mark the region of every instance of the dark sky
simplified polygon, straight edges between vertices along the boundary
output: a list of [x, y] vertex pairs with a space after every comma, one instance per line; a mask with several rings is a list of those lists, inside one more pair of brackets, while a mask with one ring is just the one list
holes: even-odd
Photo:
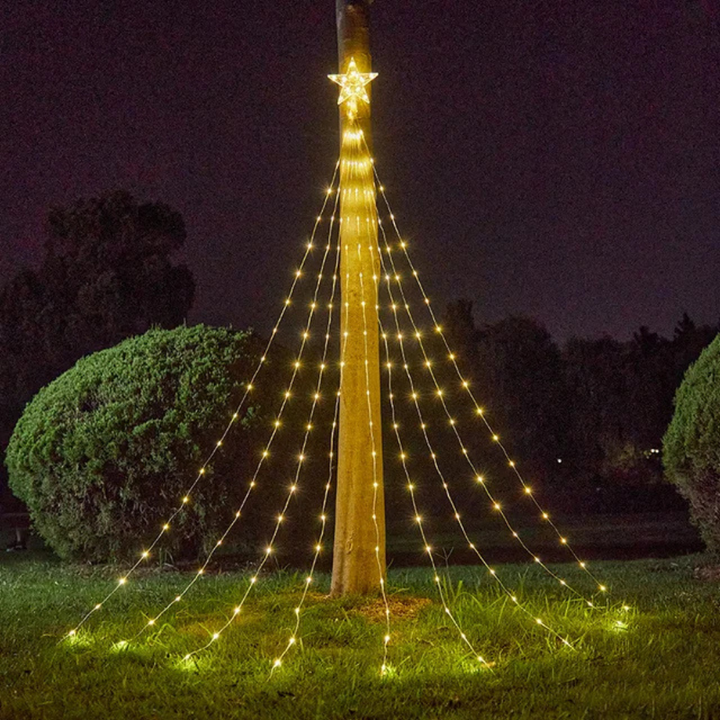
[[[720, 320], [720, 13], [716, 0], [489, 0], [470, 2], [376, 0], [373, 9], [374, 125], [377, 166], [431, 296], [440, 304], [462, 296], [473, 300], [479, 322], [521, 312], [536, 317], [559, 339], [608, 333], [623, 339], [643, 323], [667, 335], [684, 309], [700, 322]], [[268, 329], [283, 300], [338, 154], [336, 88], [325, 77], [337, 67], [333, 1], [256, 2], [75, 1], [68, 3], [17, 0], [0, 7], [0, 274], [39, 258], [46, 208], [121, 186], [142, 198], [166, 201], [184, 214], [189, 234], [185, 256], [199, 283], [191, 320]]]

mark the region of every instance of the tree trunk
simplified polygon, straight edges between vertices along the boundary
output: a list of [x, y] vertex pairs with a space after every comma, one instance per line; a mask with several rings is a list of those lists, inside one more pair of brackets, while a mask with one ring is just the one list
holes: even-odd
[[[385, 520], [383, 483], [377, 290], [380, 277], [375, 183], [371, 159], [370, 110], [369, 101], [351, 99], [340, 104], [341, 165], [340, 169], [341, 319], [341, 384], [338, 446], [338, 468], [332, 586], [332, 595], [365, 594], [377, 591], [385, 574]], [[359, 73], [371, 73], [368, 33], [368, 1], [337, 0], [337, 13], [340, 74], [347, 74], [353, 60]]]

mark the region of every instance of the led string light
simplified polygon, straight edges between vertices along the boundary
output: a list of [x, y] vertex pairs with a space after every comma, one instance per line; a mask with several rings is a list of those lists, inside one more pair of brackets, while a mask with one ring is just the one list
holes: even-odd
[[254, 383], [266, 360], [287, 310], [291, 303], [297, 285], [303, 274], [303, 270], [309, 255], [314, 246], [314, 241], [328, 202], [335, 186], [340, 164], [339, 159], [335, 164], [333, 175], [328, 190], [325, 194], [320, 212], [315, 220], [312, 231], [297, 271], [295, 273], [286, 299], [283, 304], [260, 359], [247, 383], [243, 394], [223, 432], [202, 464], [193, 482], [184, 492], [180, 503], [162, 525], [160, 530], [152, 541], [141, 553], [136, 561], [117, 582], [113, 588], [81, 618], [80, 622], [66, 634], [66, 638], [75, 636], [80, 628], [114, 596], [117, 591], [126, 586], [129, 580], [139, 566], [150, 558], [154, 549], [165, 535], [171, 530], [173, 521], [189, 505], [192, 494], [199, 483], [205, 477], [208, 466], [222, 445], [234, 424], [239, 420], [241, 410], [250, 393], [254, 388]]
[[[404, 305], [423, 355], [426, 366], [433, 380], [438, 395], [460, 446], [462, 452], [476, 477], [480, 477], [470, 458], [459, 434], [457, 426], [448, 409], [441, 389], [432, 368], [432, 364], [426, 352], [420, 333], [412, 315], [391, 251], [383, 225], [380, 225], [385, 245], [393, 271], [394, 278], [398, 285]], [[495, 501], [486, 485], [481, 483], [493, 504], [493, 508], [500, 513], [514, 537], [534, 559], [538, 563], [562, 585], [567, 586], [566, 581], [558, 577], [542, 564], [532, 551], [525, 544], [511, 526], [502, 510], [500, 504]], [[486, 425], [491, 430], [482, 410], [476, 402], [467, 382], [460, 373], [456, 363], [454, 353], [448, 352], [450, 357], [460, 378], [462, 387], [471, 395], [478, 415], [482, 417]], [[520, 475], [515, 462], [511, 460], [507, 452], [503, 446], [503, 451], [509, 465], [515, 472], [516, 476], [520, 478], [526, 495], [532, 496], [532, 492], [530, 486], [526, 484]], [[437, 333], [442, 334], [442, 330], [435, 318], [414, 266], [411, 265], [412, 273], [419, 285], [425, 300], [425, 305], [430, 309]], [[557, 528], [553, 525], [562, 545], [568, 546], [567, 538], [561, 535]], [[541, 510], [543, 520], [551, 522], [548, 513], [543, 511], [533, 496], [533, 501]], [[601, 592], [606, 592], [607, 588], [598, 581], [592, 574], [588, 572], [595, 582]], [[580, 567], [586, 571], [586, 563], [580, 560], [570, 548]], [[409, 261], [405, 241], [400, 241], [405, 254]], [[493, 441], [500, 444], [498, 435], [492, 432]], [[396, 220], [391, 213], [391, 219], [397, 232]], [[450, 351], [447, 341], [443, 335], [444, 345]], [[594, 607], [593, 603], [586, 600], [589, 606]], [[581, 597], [581, 593], [574, 592]], [[388, 272], [385, 276], [390, 277]]]
[[[578, 556], [566, 538], [552, 520], [548, 512], [542, 507], [533, 493], [531, 486], [527, 483], [517, 467], [517, 463], [512, 460], [505, 446], [489, 422], [482, 408], [477, 401], [467, 381], [462, 374], [457, 363], [456, 355], [451, 349], [441, 326], [438, 321], [423, 285], [409, 255], [406, 242], [402, 240], [395, 216], [392, 212], [384, 187], [379, 184], [379, 179], [376, 168], [374, 170], [376, 179], [400, 247], [408, 263], [412, 274], [422, 295], [424, 303], [428, 310], [434, 327], [437, 333], [441, 338], [463, 389], [470, 398], [475, 410], [476, 415], [481, 418], [494, 443], [498, 445], [514, 474], [522, 486], [524, 495], [528, 496], [540, 513], [540, 518], [554, 530], [560, 542], [571, 554], [579, 566], [593, 581], [600, 592], [607, 593], [607, 587], [587, 568], [587, 563]], [[381, 225], [385, 242], [386, 250], [395, 271], [395, 266], [385, 232]], [[399, 275], [395, 273], [403, 298], [405, 300]], [[410, 317], [410, 311], [406, 304], [406, 309]]]
[[[327, 505], [332, 484], [334, 460], [335, 456], [334, 452], [336, 432], [338, 425], [342, 379], [344, 364], [345, 351], [347, 344], [347, 336], [343, 336], [340, 347], [340, 371], [338, 387], [335, 393], [335, 404], [330, 436], [328, 459], [328, 473], [324, 493], [320, 518], [321, 522], [320, 534], [316, 542], [314, 554], [308, 576], [311, 582], [304, 581], [300, 599], [294, 610], [295, 619], [294, 626], [284, 649], [274, 661], [271, 668], [270, 675], [282, 665], [285, 657], [297, 643], [299, 635], [302, 610], [311, 584], [314, 578], [315, 570], [321, 550], [327, 523]], [[340, 245], [338, 240], [335, 278], [338, 272]], [[346, 326], [347, 325], [348, 307], [346, 304], [345, 309]], [[329, 337], [329, 327], [326, 337]]]
[[[346, 342], [350, 333], [348, 321], [351, 301], [357, 302], [357, 296], [350, 292], [351, 244], [356, 244], [357, 275], [351, 279], [356, 282], [355, 291], [359, 291], [360, 313], [362, 320], [362, 337], [363, 359], [362, 369], [358, 368], [364, 375], [369, 428], [372, 478], [372, 496], [370, 512], [375, 534], [374, 554], [376, 559], [381, 593], [385, 610], [385, 629], [381, 675], [385, 674], [387, 667], [388, 645], [390, 641], [390, 610], [387, 596], [383, 565], [380, 555], [381, 549], [381, 534], [377, 516], [378, 501], [380, 492], [377, 450], [370, 387], [367, 305], [368, 297], [364, 275], [368, 258], [373, 268], [373, 255], [364, 256], [362, 244], [369, 241], [371, 245], [375, 242], [377, 222], [372, 161], [367, 152], [362, 152], [364, 137], [363, 130], [351, 119], [351, 124], [343, 131], [341, 154], [341, 171], [340, 184], [343, 202], [341, 209], [342, 223], [348, 223], [346, 236], [341, 236], [345, 261], [345, 290], [348, 294], [343, 299], [346, 314], [343, 335]], [[345, 357], [341, 357], [341, 386], [344, 380]], [[377, 310], [377, 298], [372, 304]]]
[[[436, 395], [439, 399], [454, 434], [458, 442], [463, 456], [471, 469], [473, 475], [482, 487], [492, 505], [493, 510], [499, 514], [512, 536], [532, 559], [538, 565], [561, 586], [565, 588], [586, 602], [590, 607], [594, 607], [594, 603], [586, 598], [544, 564], [541, 560], [525, 543], [510, 522], [501, 505], [493, 495], [472, 460], [459, 433], [457, 423], [452, 416], [446, 403], [443, 392], [438, 382], [425, 348], [422, 337], [413, 317], [391, 254], [384, 229], [381, 224], [381, 230], [393, 273], [390, 275], [381, 255], [381, 262], [387, 285], [392, 308], [396, 319], [398, 341], [404, 349], [403, 338], [397, 318], [397, 304], [392, 292], [391, 282], [393, 278], [397, 282], [405, 310], [413, 329], [415, 338], [418, 343], [425, 362], [425, 367], [429, 373], [435, 387]], [[417, 394], [413, 386], [412, 396], [417, 405]], [[409, 367], [403, 351], [404, 364], [409, 375]], [[432, 456], [434, 452], [430, 450]]]
[[[388, 646], [390, 639], [390, 612], [379, 555], [380, 534], [377, 519], [378, 481], [377, 464], [377, 455], [374, 433], [372, 429], [372, 410], [369, 394], [369, 378], [368, 327], [366, 309], [365, 289], [362, 272], [358, 274], [361, 287], [361, 307], [363, 324], [365, 384], [370, 426], [371, 444], [371, 453], [373, 465], [373, 492], [372, 515], [376, 537], [375, 555], [378, 566], [381, 592], [385, 608], [385, 618], [386, 624], [384, 640], [383, 661], [381, 667], [381, 674], [386, 673]], [[274, 663], [271, 673], [280, 666], [285, 656], [296, 643], [300, 624], [300, 614], [308, 589], [307, 584], [295, 611], [296, 618], [295, 627], [284, 650]], [[359, 175], [363, 168], [369, 170], [370, 160], [343, 160], [347, 165], [348, 181], [353, 180], [355, 175]], [[362, 136], [362, 131], [354, 125], [344, 133], [344, 142], [359, 145], [358, 141]], [[340, 358], [340, 388], [344, 373], [347, 343], [349, 333], [345, 330], [342, 340]], [[321, 538], [325, 528], [325, 508], [331, 484], [328, 480], [323, 506]], [[366, 222], [370, 223], [369, 206], [370, 198], [366, 190], [362, 201], [366, 206]], [[345, 320], [344, 327], [348, 327], [350, 301], [344, 298]], [[334, 429], [339, 411], [340, 390], [336, 397]], [[313, 560], [310, 577], [312, 577], [321, 545], [318, 544], [316, 554]], [[332, 450], [333, 436], [331, 436], [329, 479], [332, 475]], [[343, 189], [343, 194], [353, 191], [357, 198], [358, 192], [357, 188], [353, 189]], [[357, 246], [359, 264], [361, 264], [361, 245]], [[349, 250], [346, 244], [343, 249], [347, 256]], [[346, 271], [346, 286], [350, 277]], [[359, 217], [355, 220], [360, 223]]]
[[[329, 222], [328, 238], [307, 319], [296, 361], [293, 365], [291, 377], [272, 428], [271, 434], [258, 462], [250, 482], [239, 507], [225, 530], [206, 556], [205, 560], [188, 584], [160, 612], [150, 619], [138, 633], [136, 637], [152, 626], [184, 597], [204, 574], [215, 553], [222, 545], [241, 517], [243, 510], [252, 491], [257, 486], [257, 479], [279, 430], [283, 413], [291, 396], [306, 345], [310, 335], [310, 330], [317, 306], [318, 295], [323, 278], [323, 272], [331, 247], [332, 230], [335, 218], [334, 213]], [[284, 509], [279, 516], [269, 547], [270, 551], [291, 496], [297, 485], [297, 480], [304, 457], [307, 440], [312, 424], [312, 417], [320, 395], [318, 387], [313, 395], [310, 414], [306, 426], [303, 445], [299, 455], [295, 478]], [[324, 353], [319, 372], [318, 386], [322, 380], [325, 365], [325, 355]], [[332, 296], [328, 310], [328, 324], [332, 316]], [[329, 339], [329, 332], [325, 332], [325, 350]], [[333, 291], [336, 283], [336, 272], [332, 281]], [[338, 200], [336, 195], [335, 206], [337, 207]], [[263, 561], [267, 561], [268, 552]]]
[[[376, 201], [371, 157], [365, 143], [363, 131], [351, 117], [350, 127], [344, 131], [341, 157], [348, 157], [343, 162], [346, 169], [346, 177], [341, 173], [340, 185], [347, 181], [347, 187], [342, 189], [345, 197], [352, 192], [356, 207], [355, 223], [357, 231], [362, 232], [361, 214], [364, 214], [365, 228], [370, 239], [368, 256], [374, 279], [376, 275], [373, 247], [377, 224]], [[387, 596], [385, 575], [380, 556], [381, 535], [377, 517], [378, 500], [380, 491], [376, 438], [377, 428], [373, 428], [373, 412], [370, 384], [367, 306], [368, 298], [364, 274], [364, 258], [362, 242], [356, 244], [360, 304], [363, 332], [363, 364], [366, 404], [368, 414], [372, 475], [372, 492], [371, 513], [375, 536], [374, 552], [377, 566], [380, 589], [385, 613], [385, 632], [383, 642], [383, 658], [380, 670], [382, 676], [387, 670], [388, 646], [391, 638], [390, 625], [390, 609]], [[347, 259], [351, 250], [345, 242], [343, 250]], [[350, 298], [344, 298], [345, 308], [348, 313]], [[361, 198], [357, 185], [365, 185]], [[350, 284], [350, 277], [346, 271], [346, 289]], [[377, 310], [377, 296], [373, 300], [374, 309]], [[346, 259], [346, 267], [350, 268], [350, 262]], [[352, 223], [352, 217], [348, 216], [347, 220]], [[366, 149], [362, 150], [363, 143]]]
[[[331, 295], [328, 305], [328, 315], [321, 362], [319, 366], [317, 383], [312, 398], [311, 407], [305, 427], [301, 449], [297, 459], [295, 474], [282, 508], [277, 518], [272, 535], [261, 560], [252, 577], [239, 603], [235, 606], [229, 619], [214, 633], [206, 644], [186, 655], [184, 659], [186, 660], [210, 647], [233, 622], [241, 612], [250, 593], [257, 582], [262, 570], [273, 552], [273, 547], [291, 500], [298, 489], [300, 474], [304, 466], [305, 454], [310, 433], [313, 427], [312, 423], [317, 405], [321, 397], [320, 391], [325, 373], [334, 306], [333, 302], [337, 284], [340, 250], [339, 243], [336, 252], [335, 270], [333, 274]], [[325, 509], [330, 488], [329, 483], [326, 485], [321, 519], [323, 533], [326, 521]], [[322, 267], [311, 308], [311, 313], [315, 309], [322, 276]], [[312, 567], [313, 571], [322, 547], [320, 539], [315, 548], [315, 557]], [[331, 246], [331, 237], [334, 218], [333, 214], [328, 235], [328, 243], [326, 247], [326, 256]], [[306, 578], [305, 587], [305, 595], [314, 577], [311, 572]], [[310, 318], [303, 336], [303, 343], [307, 340]], [[273, 668], [279, 667], [282, 659], [278, 657], [273, 664]], [[289, 644], [293, 645], [296, 641], [296, 635], [292, 635]], [[299, 366], [295, 363], [293, 375], [294, 378]], [[231, 529], [237, 517], [236, 516], [225, 534]], [[271, 438], [278, 428], [276, 423]], [[288, 396], [286, 392], [283, 408]], [[336, 209], [338, 201], [336, 197]], [[169, 607], [175, 603], [170, 603]]]
[[333, 472], [335, 439], [338, 420], [340, 401], [339, 390], [336, 397], [333, 421], [331, 426], [330, 447], [328, 465], [328, 477], [325, 487], [320, 518], [321, 524], [320, 532], [316, 542], [312, 561], [308, 576], [312, 582], [303, 582], [301, 596], [296, 607], [294, 608], [295, 622], [286, 646], [272, 665], [271, 674], [281, 665], [286, 655], [297, 643], [300, 632], [301, 612], [314, 577], [315, 571], [321, 550], [327, 523], [327, 505], [332, 484]]
[[[393, 312], [403, 366], [411, 391], [411, 395], [414, 407], [419, 420], [422, 434], [436, 473], [441, 482], [444, 492], [452, 510], [454, 518], [470, 550], [474, 553], [493, 579], [510, 600], [525, 614], [533, 620], [535, 624], [543, 628], [558, 639], [566, 646], [572, 648], [571, 643], [559, 633], [531, 612], [518, 600], [517, 596], [501, 579], [471, 539], [463, 521], [451, 492], [449, 484], [439, 464], [437, 455], [427, 432], [427, 426], [423, 417], [414, 383], [405, 352], [403, 336], [400, 330], [400, 325], [395, 303], [392, 302]], [[388, 334], [381, 325], [381, 332], [386, 348]], [[401, 451], [401, 461], [405, 464], [407, 454]], [[407, 487], [413, 495], [414, 485], [410, 482]], [[392, 301], [392, 291], [388, 281], [388, 292]], [[389, 393], [390, 402], [394, 404], [393, 393]], [[389, 350], [385, 353], [389, 358]], [[432, 551], [427, 551], [430, 556]], [[396, 432], [400, 429], [395, 427]]]
[[432, 567], [435, 585], [445, 613], [458, 632], [461, 639], [468, 648], [473, 656], [482, 664], [491, 669], [490, 665], [472, 644], [453, 613], [446, 599], [430, 542], [427, 537], [417, 503], [414, 484], [411, 479], [407, 464], [406, 454], [399, 430], [399, 425], [397, 421], [392, 382], [392, 365], [386, 334], [380, 321], [380, 329], [385, 351], [388, 385], [388, 395], [390, 404], [392, 424], [398, 447], [402, 466], [410, 495], [415, 519], [426, 552]]
[[[377, 520], [377, 505], [379, 485], [378, 481], [377, 452], [372, 417], [372, 407], [370, 397], [369, 359], [368, 344], [368, 325], [367, 320], [364, 277], [361, 271], [359, 275], [361, 290], [361, 304], [363, 323], [364, 353], [364, 361], [368, 418], [370, 429], [373, 484], [372, 517], [376, 538], [375, 555], [378, 569], [380, 588], [385, 610], [386, 629], [383, 646], [383, 661], [381, 667], [381, 674], [384, 675], [387, 669], [388, 646], [391, 637], [390, 626], [390, 610], [387, 595], [383, 570], [380, 559], [380, 532]], [[362, 255], [361, 245], [357, 246], [358, 262]], [[372, 257], [372, 246], [370, 250]]]

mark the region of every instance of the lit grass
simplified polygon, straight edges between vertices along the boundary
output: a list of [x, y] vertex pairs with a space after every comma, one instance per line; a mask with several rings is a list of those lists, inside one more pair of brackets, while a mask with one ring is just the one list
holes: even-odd
[[[231, 613], [248, 582], [248, 572], [209, 575], [159, 623], [124, 647], [119, 641], [132, 639], [189, 578], [186, 573], [149, 571], [120, 592], [71, 640], [60, 639], [111, 586], [119, 573], [111, 568], [83, 569], [26, 556], [9, 556], [0, 567], [0, 618], [2, 625], [0, 680], [0, 718], [393, 718], [712, 718], [720, 713], [717, 676], [720, 665], [720, 593], [716, 584], [698, 581], [692, 574], [699, 557], [594, 564], [594, 571], [613, 588], [606, 609], [592, 609], [541, 574], [538, 567], [499, 565], [497, 571], [531, 612], [573, 642], [572, 651], [516, 609], [479, 568], [453, 567], [443, 582], [453, 611], [474, 647], [493, 665], [489, 670], [468, 652], [438, 601], [430, 572], [422, 569], [390, 571], [392, 624], [388, 674], [381, 678], [385, 610], [378, 599], [325, 600], [328, 578], [319, 576], [306, 603], [296, 644], [271, 676], [272, 664], [289, 639], [304, 576], [283, 572], [262, 576], [238, 619], [211, 648], [185, 662], [182, 657], [205, 643]], [[577, 567], [554, 565], [570, 583], [589, 592], [591, 588]]]

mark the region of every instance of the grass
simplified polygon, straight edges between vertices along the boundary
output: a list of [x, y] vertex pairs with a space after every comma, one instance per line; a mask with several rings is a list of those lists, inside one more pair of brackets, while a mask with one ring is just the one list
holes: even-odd
[[[204, 643], [227, 617], [247, 585], [249, 573], [226, 572], [205, 576], [188, 597], [156, 625], [123, 648], [117, 642], [132, 638], [190, 577], [175, 571], [148, 571], [119, 591], [72, 640], [60, 638], [114, 585], [118, 569], [61, 565], [44, 555], [5, 555], [0, 566], [0, 718], [377, 718], [720, 718], [720, 594], [717, 582], [696, 579], [692, 569], [703, 559], [696, 555], [678, 559], [594, 563], [593, 570], [612, 588], [607, 607], [592, 609], [542, 574], [537, 567], [506, 565], [496, 569], [530, 611], [573, 642], [570, 650], [517, 609], [479, 568], [449, 567], [442, 582], [454, 612], [471, 642], [493, 666], [489, 669], [472, 657], [437, 600], [431, 574], [422, 568], [390, 571], [391, 636], [388, 673], [382, 678], [384, 606], [378, 598], [326, 600], [328, 577], [319, 577], [303, 611], [298, 642], [271, 676], [272, 662], [288, 641], [304, 577], [284, 571], [261, 576], [240, 616], [211, 648], [185, 662], [183, 656]], [[593, 588], [577, 567], [557, 564], [552, 567], [572, 584], [589, 593]]]

